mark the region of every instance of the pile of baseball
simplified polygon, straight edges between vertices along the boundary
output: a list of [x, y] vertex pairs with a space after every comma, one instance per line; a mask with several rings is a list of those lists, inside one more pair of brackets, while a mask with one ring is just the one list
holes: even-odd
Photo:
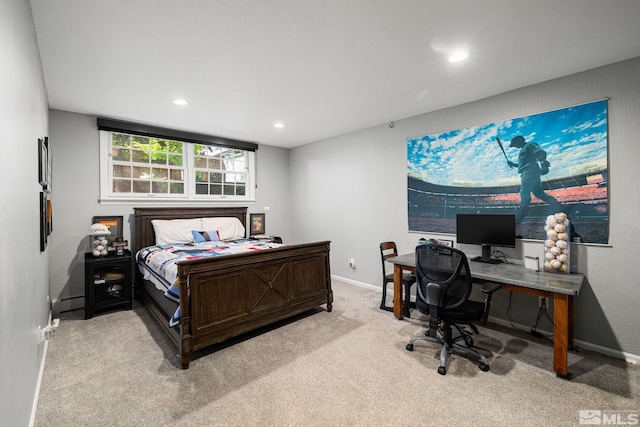
[[544, 263], [544, 269], [547, 271], [568, 273], [570, 256], [569, 251], [569, 246], [570, 230], [569, 221], [566, 214], [561, 212], [547, 217], [544, 229], [546, 234], [544, 253], [545, 258]]

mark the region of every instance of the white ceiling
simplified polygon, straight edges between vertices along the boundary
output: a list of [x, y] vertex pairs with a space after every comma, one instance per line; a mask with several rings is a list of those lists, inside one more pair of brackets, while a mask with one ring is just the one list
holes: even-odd
[[[640, 56], [640, 0], [143, 0], [31, 0], [50, 108], [155, 125], [282, 147], [292, 147], [475, 100], [596, 67]], [[447, 61], [449, 50], [462, 47], [471, 51], [467, 62], [452, 64]], [[190, 104], [182, 108], [171, 103], [174, 98], [185, 98]], [[285, 128], [275, 129], [274, 122], [284, 122]]]

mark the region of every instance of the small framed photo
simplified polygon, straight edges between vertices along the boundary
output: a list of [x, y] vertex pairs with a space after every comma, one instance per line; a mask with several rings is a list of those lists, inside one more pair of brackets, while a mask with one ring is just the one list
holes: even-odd
[[438, 244], [442, 245], [443, 246], [449, 247], [453, 247], [453, 241], [451, 240], [438, 239]]
[[[451, 240], [438, 239], [438, 244], [442, 246], [452, 248], [453, 246], [453, 241]], [[443, 248], [439, 250], [439, 253], [446, 255], [451, 255], [452, 251], [448, 249]]]
[[99, 223], [108, 226], [109, 230], [111, 234], [107, 236], [109, 250], [113, 250], [113, 243], [118, 239], [123, 239], [123, 216], [94, 216], [91, 224]]
[[250, 236], [265, 234], [265, 214], [261, 213], [262, 214], [250, 214]]
[[538, 272], [540, 270], [539, 261], [539, 257], [527, 256], [525, 254], [524, 259], [524, 263], [525, 269]]

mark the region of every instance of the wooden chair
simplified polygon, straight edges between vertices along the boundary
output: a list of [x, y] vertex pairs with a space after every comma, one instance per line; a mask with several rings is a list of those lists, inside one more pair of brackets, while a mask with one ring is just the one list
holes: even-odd
[[[398, 256], [397, 249], [395, 242], [390, 241], [380, 243], [380, 251], [382, 264], [383, 282], [382, 299], [380, 309], [388, 311], [393, 311], [393, 306], [390, 307], [386, 306], [386, 301], [387, 283], [394, 283], [394, 276], [393, 272], [387, 273], [386, 261], [388, 258]], [[411, 295], [411, 287], [416, 281], [415, 276], [406, 272], [403, 276], [402, 281], [404, 288], [403, 316], [409, 318], [410, 318], [410, 307], [415, 307], [415, 303], [411, 303], [410, 297]]]

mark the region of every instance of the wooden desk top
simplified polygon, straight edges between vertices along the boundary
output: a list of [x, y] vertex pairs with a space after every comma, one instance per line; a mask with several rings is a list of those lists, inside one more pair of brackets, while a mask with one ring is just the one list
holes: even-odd
[[[469, 267], [473, 278], [483, 280], [541, 290], [556, 293], [570, 295], [578, 295], [584, 279], [584, 275], [577, 273], [567, 274], [553, 273], [541, 271], [537, 272], [526, 269], [521, 265], [503, 263], [499, 264], [490, 264], [479, 262], [469, 261]], [[410, 253], [387, 259], [388, 262], [406, 267], [415, 268], [415, 253]]]

